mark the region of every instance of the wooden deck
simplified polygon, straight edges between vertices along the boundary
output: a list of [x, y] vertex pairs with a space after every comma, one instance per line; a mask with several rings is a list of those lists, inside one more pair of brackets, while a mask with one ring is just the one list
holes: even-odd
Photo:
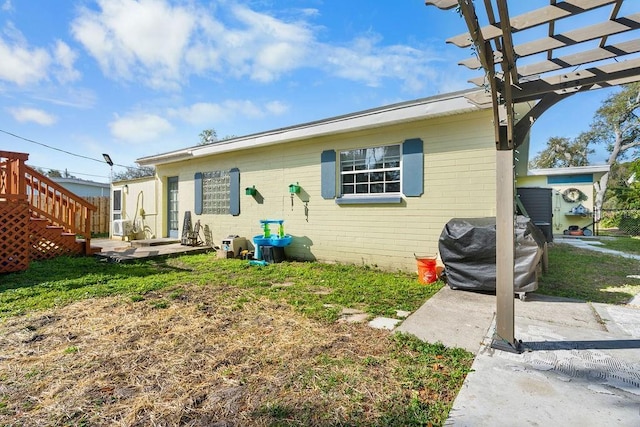
[[96, 247], [100, 247], [101, 251], [93, 255], [101, 261], [122, 263], [125, 262], [133, 262], [148, 259], [164, 258], [188, 254], [195, 254], [215, 251], [214, 248], [206, 246], [187, 246], [181, 245], [179, 239], [162, 238], [164, 239], [152, 239], [127, 242], [107, 239], [94, 239], [92, 244]]

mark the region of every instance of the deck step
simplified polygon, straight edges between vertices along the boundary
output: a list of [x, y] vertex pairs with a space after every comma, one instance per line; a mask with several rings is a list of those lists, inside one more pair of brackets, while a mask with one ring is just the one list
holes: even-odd
[[137, 248], [154, 246], [167, 245], [176, 243], [180, 243], [180, 239], [174, 238], [161, 238], [157, 239], [134, 240], [129, 242], [132, 247]]

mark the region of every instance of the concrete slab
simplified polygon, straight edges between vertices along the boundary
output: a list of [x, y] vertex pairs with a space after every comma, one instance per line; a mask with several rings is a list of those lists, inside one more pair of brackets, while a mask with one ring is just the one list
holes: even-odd
[[620, 251], [599, 247], [598, 245], [602, 245], [603, 244], [594, 238], [571, 238], [559, 236], [558, 237], [554, 236], [554, 243], [560, 243], [569, 244], [581, 248], [595, 251], [599, 252], [633, 259], [640, 260], [640, 255], [635, 254], [627, 253]]
[[[562, 306], [558, 306], [558, 312], [554, 323], [516, 315], [516, 335], [532, 351], [516, 354], [490, 349], [491, 333], [487, 335], [461, 390], [455, 401], [446, 425], [452, 426], [575, 425], [640, 426], [640, 340], [634, 339], [630, 335], [579, 327], [574, 324], [564, 325], [561, 319]], [[640, 321], [640, 313], [634, 320]]]
[[440, 342], [449, 347], [459, 347], [476, 354], [485, 336], [493, 318], [496, 303], [495, 295], [457, 290], [453, 290], [448, 287], [444, 287], [397, 327], [395, 331], [412, 334], [426, 342]]
[[514, 297], [515, 335], [529, 351], [519, 354], [492, 349], [491, 343], [495, 329], [495, 295], [456, 290], [445, 287], [405, 320], [396, 330], [413, 334], [424, 340], [467, 349], [476, 355], [472, 368], [455, 400], [446, 426], [579, 425], [601, 425], [640, 426], [640, 308], [591, 303], [530, 293], [525, 302]]

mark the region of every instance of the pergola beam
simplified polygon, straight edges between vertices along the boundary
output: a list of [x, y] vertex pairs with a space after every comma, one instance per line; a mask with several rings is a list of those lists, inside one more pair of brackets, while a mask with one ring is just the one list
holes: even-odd
[[[603, 39], [613, 35], [622, 34], [640, 28], [640, 13], [608, 21], [587, 27], [548, 37], [542, 39], [538, 39], [515, 46], [513, 50], [518, 58], [523, 58], [545, 52], [551, 52], [554, 50], [564, 48], [599, 39]], [[472, 69], [478, 69], [482, 66], [476, 58], [469, 58], [458, 63]], [[500, 51], [495, 53], [494, 62], [501, 62], [502, 60]], [[581, 51], [580, 56], [586, 53]]]
[[[585, 12], [617, 2], [619, 0], [567, 0], [556, 4], [543, 7], [539, 9], [516, 16], [510, 19], [511, 26], [514, 33], [532, 28]], [[481, 28], [481, 33], [483, 38], [489, 41], [503, 36], [499, 26], [489, 25]], [[447, 42], [463, 48], [472, 45], [469, 41], [467, 32], [447, 39]], [[440, 9], [449, 9], [458, 6], [458, 1], [426, 1], [427, 5], [431, 4], [442, 3], [448, 6]], [[472, 1], [470, 0], [461, 0], [464, 1]]]

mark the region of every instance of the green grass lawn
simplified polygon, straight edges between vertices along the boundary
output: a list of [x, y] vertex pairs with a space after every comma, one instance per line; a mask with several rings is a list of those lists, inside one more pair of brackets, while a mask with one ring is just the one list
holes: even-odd
[[[632, 297], [640, 292], [640, 280], [626, 277], [630, 275], [640, 275], [640, 261], [633, 259], [578, 248], [564, 244], [555, 244], [550, 247], [549, 254], [549, 271], [541, 276], [538, 293], [603, 303], [623, 304], [629, 301]], [[620, 242], [607, 240], [607, 247], [612, 249], [621, 250], [637, 244], [621, 238]]]
[[640, 237], [617, 237], [613, 239], [601, 239], [600, 241], [605, 248], [609, 249], [616, 250], [628, 253], [640, 255]]
[[97, 262], [92, 258], [62, 258], [32, 263], [26, 272], [4, 275], [0, 289], [0, 317], [47, 308], [85, 298], [124, 294], [134, 299], [141, 298], [148, 292], [190, 284], [205, 286], [239, 287], [256, 296], [262, 296], [285, 301], [311, 317], [329, 322], [335, 321], [343, 307], [355, 308], [374, 315], [393, 316], [397, 310], [413, 311], [442, 287], [442, 282], [427, 286], [419, 285], [415, 274], [384, 272], [360, 266], [303, 262], [288, 262], [264, 266], [249, 266], [245, 260], [217, 260], [210, 254], [200, 254], [159, 261], [150, 260], [138, 263], [124, 264]]

